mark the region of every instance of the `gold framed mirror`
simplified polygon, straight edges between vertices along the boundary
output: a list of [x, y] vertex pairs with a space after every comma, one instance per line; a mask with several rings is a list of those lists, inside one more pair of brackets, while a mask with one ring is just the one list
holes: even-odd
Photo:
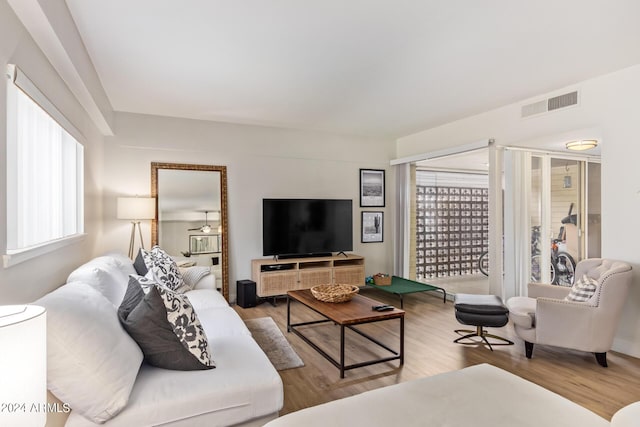
[[159, 245], [170, 255], [182, 264], [191, 265], [211, 266], [212, 273], [216, 276], [216, 284], [227, 301], [229, 300], [228, 265], [229, 267], [228, 252], [227, 187], [226, 166], [151, 162], [151, 195], [156, 201], [156, 217], [151, 223], [152, 245]]

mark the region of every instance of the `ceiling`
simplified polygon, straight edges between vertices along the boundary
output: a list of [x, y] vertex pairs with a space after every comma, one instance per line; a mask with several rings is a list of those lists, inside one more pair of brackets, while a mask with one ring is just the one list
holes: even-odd
[[242, 0], [134, 0], [87, 1], [65, 0], [113, 109], [118, 111], [218, 121], [326, 131], [380, 138], [397, 138], [547, 92], [632, 65], [640, 63], [640, 3], [636, 0], [543, 0], [527, 2], [508, 0], [467, 0], [447, 1], [425, 0]]
[[179, 214], [180, 219], [201, 220], [205, 218], [205, 212], [209, 212], [209, 219], [218, 219], [221, 207], [220, 180], [220, 172], [167, 169], [159, 168], [158, 173], [158, 208], [164, 219], [176, 219], [172, 215]]

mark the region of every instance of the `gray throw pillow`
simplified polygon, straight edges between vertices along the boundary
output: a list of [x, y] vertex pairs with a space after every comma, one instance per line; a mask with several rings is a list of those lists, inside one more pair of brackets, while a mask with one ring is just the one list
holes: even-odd
[[176, 370], [201, 370], [215, 368], [215, 363], [212, 359], [207, 338], [201, 324], [186, 295], [177, 293], [160, 285], [152, 286], [146, 295], [135, 276], [131, 276], [125, 296], [118, 310], [118, 316], [124, 328], [140, 347], [148, 364], [162, 368]]
[[587, 276], [588, 275], [583, 275], [583, 277], [574, 284], [571, 289], [569, 294], [565, 298], [566, 301], [579, 302], [589, 302], [595, 294], [597, 290], [598, 285], [598, 281]]
[[143, 288], [139, 282], [139, 279], [144, 278], [143, 276], [129, 276], [129, 282], [123, 299], [118, 309], [118, 317], [121, 323], [124, 325], [129, 315], [138, 305], [145, 295]]
[[133, 264], [134, 268], [139, 275], [144, 276], [147, 274], [148, 270], [143, 257], [143, 249], [141, 248], [138, 252]]

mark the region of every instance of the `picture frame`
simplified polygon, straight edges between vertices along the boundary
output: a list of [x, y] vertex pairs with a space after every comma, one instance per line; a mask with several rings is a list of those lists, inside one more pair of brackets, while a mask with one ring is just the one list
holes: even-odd
[[385, 207], [385, 170], [373, 169], [360, 169], [360, 207]]
[[189, 235], [189, 252], [192, 254], [201, 254], [216, 253], [220, 252], [220, 244], [219, 235], [215, 234], [210, 235]]
[[363, 211], [361, 214], [361, 243], [368, 243], [383, 242], [384, 214], [382, 211]]

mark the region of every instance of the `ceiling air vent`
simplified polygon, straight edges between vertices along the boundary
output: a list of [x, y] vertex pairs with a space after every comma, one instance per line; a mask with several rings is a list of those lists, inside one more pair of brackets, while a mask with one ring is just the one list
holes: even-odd
[[548, 99], [548, 111], [552, 111], [558, 109], [578, 104], [578, 91], [573, 92], [561, 95]]
[[521, 111], [521, 115], [523, 118], [548, 112], [564, 108], [578, 104], [578, 91], [574, 91], [569, 93], [564, 94], [526, 105], [522, 106]]

